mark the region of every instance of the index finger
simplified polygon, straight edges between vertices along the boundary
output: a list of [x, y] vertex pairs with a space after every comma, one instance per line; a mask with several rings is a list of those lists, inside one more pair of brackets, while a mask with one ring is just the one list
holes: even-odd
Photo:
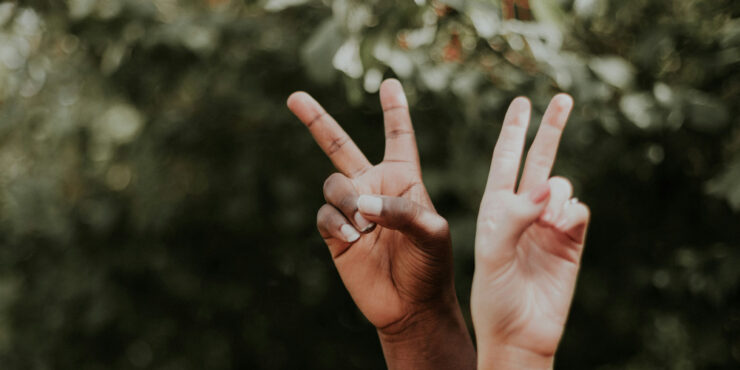
[[287, 106], [308, 128], [317, 143], [330, 159], [336, 168], [348, 177], [352, 178], [370, 168], [371, 164], [360, 150], [347, 134], [331, 116], [311, 96], [304, 92], [295, 92], [288, 98]]
[[524, 148], [531, 107], [529, 100], [523, 97], [517, 97], [510, 105], [506, 113], [501, 131], [494, 149], [486, 192], [504, 190], [513, 192], [514, 190], [519, 170], [522, 153]]
[[528, 153], [519, 187], [519, 192], [525, 192], [533, 189], [537, 186], [544, 183], [548, 180], [556, 155], [559, 142], [570, 112], [573, 106], [573, 100], [568, 94], [558, 94], [551, 101], [546, 110], [534, 141]]

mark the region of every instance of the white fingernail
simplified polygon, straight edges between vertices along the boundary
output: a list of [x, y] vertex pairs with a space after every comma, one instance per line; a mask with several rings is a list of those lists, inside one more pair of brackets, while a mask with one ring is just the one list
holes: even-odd
[[353, 227], [347, 224], [346, 224], [341, 227], [340, 231], [344, 234], [346, 241], [351, 243], [359, 239], [360, 235]]
[[358, 199], [358, 209], [363, 213], [376, 216], [380, 216], [382, 211], [382, 198], [374, 196], [366, 195], [361, 195]]
[[552, 219], [552, 214], [548, 211], [543, 215], [542, 220], [548, 223], [551, 223]]
[[375, 224], [371, 222], [366, 219], [358, 212], [356, 212], [354, 217], [355, 221], [360, 229], [361, 232], [364, 232], [372, 228]]

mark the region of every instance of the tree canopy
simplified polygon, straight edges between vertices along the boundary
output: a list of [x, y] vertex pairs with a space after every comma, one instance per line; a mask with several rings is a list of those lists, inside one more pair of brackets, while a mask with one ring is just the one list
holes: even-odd
[[566, 369], [730, 369], [740, 365], [740, 2], [730, 0], [541, 0], [519, 1], [469, 0], [261, 0], [33, 0], [0, 3], [0, 366], [4, 369], [331, 369], [376, 369], [384, 366], [376, 335], [344, 290], [314, 224], [323, 181], [334, 170], [299, 122], [284, 106], [291, 91], [309, 90], [346, 129], [373, 162], [382, 158], [382, 117], [377, 92], [383, 77], [399, 77], [409, 96], [425, 181], [435, 205], [452, 227], [458, 295], [466, 314], [472, 274], [475, 219], [503, 113], [514, 96], [530, 97], [536, 123], [552, 95], [563, 90], [574, 97], [575, 109], [565, 134], [554, 173], [573, 180], [576, 195], [591, 207], [593, 217], [575, 300], [555, 367]]

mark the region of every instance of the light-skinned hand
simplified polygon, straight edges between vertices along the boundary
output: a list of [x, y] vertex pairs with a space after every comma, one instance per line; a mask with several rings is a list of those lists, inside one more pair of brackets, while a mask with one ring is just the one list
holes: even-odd
[[518, 190], [516, 187], [531, 109], [530, 101], [521, 97], [514, 100], [507, 111], [501, 132], [494, 150], [490, 174], [478, 216], [475, 246], [475, 269], [471, 299], [471, 311], [477, 339], [479, 369], [544, 369], [553, 367], [554, 355], [563, 332], [574, 291], [589, 218], [589, 209], [572, 197], [573, 190], [569, 181], [560, 177], [549, 177], [561, 136], [574, 102], [568, 95], [560, 94], [552, 99], [544, 115], [535, 139], [528, 153]]

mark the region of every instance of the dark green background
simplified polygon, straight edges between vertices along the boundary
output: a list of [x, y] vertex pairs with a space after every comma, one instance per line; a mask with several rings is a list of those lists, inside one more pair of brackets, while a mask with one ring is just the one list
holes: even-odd
[[323, 202], [321, 186], [333, 169], [303, 126], [284, 108], [287, 95], [300, 88], [313, 94], [352, 136], [371, 161], [380, 161], [383, 148], [382, 118], [376, 91], [379, 76], [398, 77], [407, 89], [420, 148], [425, 182], [439, 211], [452, 224], [458, 294], [466, 315], [473, 267], [474, 223], [492, 151], [508, 101], [519, 94], [532, 98], [536, 123], [552, 94], [566, 90], [577, 102], [553, 173], [572, 179], [578, 197], [591, 207], [593, 217], [572, 312], [556, 361], [560, 369], [730, 369], [740, 367], [740, 3], [732, 0], [531, 0], [535, 22], [502, 21], [499, 1], [401, 1], [77, 0], [4, 1], [0, 7], [0, 369], [376, 369], [384, 366], [376, 335], [346, 294], [315, 226], [315, 213]]

